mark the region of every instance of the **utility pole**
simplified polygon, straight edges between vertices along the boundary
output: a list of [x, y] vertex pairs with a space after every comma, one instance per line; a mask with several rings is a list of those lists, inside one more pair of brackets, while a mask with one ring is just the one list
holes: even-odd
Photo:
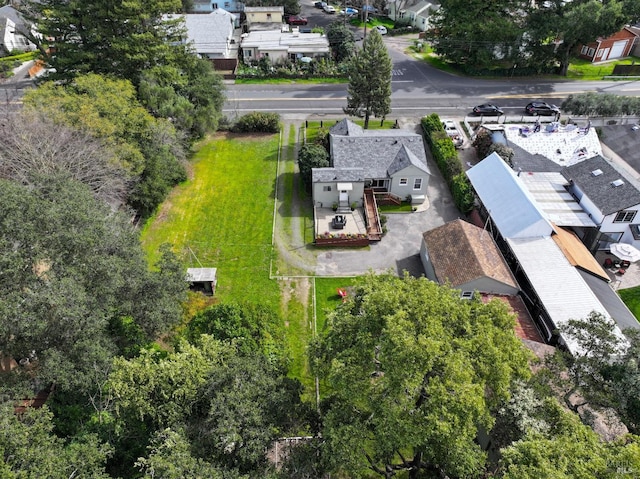
[[364, 10], [365, 10], [363, 18], [364, 18], [364, 25], [363, 42], [366, 37], [367, 32], [368, 12], [369, 14], [368, 4], [368, 0], [365, 0], [365, 5]]

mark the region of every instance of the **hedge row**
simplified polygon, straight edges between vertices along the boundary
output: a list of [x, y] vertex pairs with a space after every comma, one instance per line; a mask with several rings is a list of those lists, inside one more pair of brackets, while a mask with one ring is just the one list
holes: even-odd
[[474, 198], [471, 185], [463, 169], [453, 142], [444, 130], [440, 117], [435, 113], [421, 118], [421, 125], [423, 129], [432, 154], [435, 161], [449, 187], [456, 205], [462, 213], [467, 214], [473, 208]]

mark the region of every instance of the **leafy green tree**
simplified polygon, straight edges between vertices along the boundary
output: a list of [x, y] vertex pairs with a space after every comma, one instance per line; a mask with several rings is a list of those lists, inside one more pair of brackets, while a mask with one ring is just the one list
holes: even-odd
[[224, 87], [221, 76], [215, 72], [209, 60], [200, 58], [195, 55], [183, 55], [177, 57], [172, 64], [159, 66], [142, 73], [138, 94], [141, 101], [156, 117], [171, 119], [172, 124], [179, 130], [193, 139], [201, 138], [204, 134], [217, 128], [224, 102]]
[[148, 448], [148, 457], [141, 458], [136, 462], [136, 466], [143, 473], [143, 477], [153, 479], [180, 479], [189, 478], [230, 479], [241, 476], [232, 474], [228, 471], [221, 471], [202, 459], [193, 456], [190, 444], [181, 431], [175, 431], [168, 428], [156, 432]]
[[623, 2], [615, 0], [603, 2], [596, 0], [578, 0], [571, 2], [556, 0], [547, 1], [541, 0], [535, 0], [535, 6], [527, 16], [526, 29], [530, 38], [530, 49], [552, 49], [554, 59], [560, 63], [560, 74], [566, 76], [568, 71], [570, 58], [575, 48], [581, 44], [592, 42], [599, 37], [606, 37], [616, 32], [633, 17], [628, 15], [634, 10], [626, 10]]
[[364, 40], [362, 49], [356, 52], [349, 62], [348, 67], [348, 73], [349, 83], [347, 93], [347, 107], [343, 108], [345, 113], [354, 116], [364, 116], [364, 129], [368, 128], [369, 120], [372, 115], [384, 119], [391, 111], [391, 78], [392, 62], [381, 36], [377, 31], [372, 31]]
[[355, 48], [355, 42], [353, 32], [341, 21], [333, 21], [326, 30], [326, 35], [329, 42], [334, 60], [339, 63], [350, 58], [354, 54]]
[[447, 0], [441, 2], [441, 6], [433, 15], [431, 28], [428, 33], [428, 38], [432, 43], [434, 51], [448, 61], [462, 66], [468, 69], [489, 68], [500, 62], [510, 66], [520, 61], [522, 54], [521, 47], [523, 39], [525, 13], [529, 2], [524, 0], [502, 0], [487, 2], [480, 0]]
[[636, 97], [621, 96], [612, 94], [604, 94], [591, 92], [581, 94], [571, 95], [562, 103], [562, 110], [575, 115], [598, 116], [637, 115], [640, 111], [640, 98]]
[[510, 147], [502, 143], [492, 143], [489, 148], [487, 154], [488, 155], [495, 152], [511, 167], [513, 167], [513, 159], [515, 155], [514, 150]]
[[41, 384], [55, 383], [59, 391], [74, 390], [85, 393], [95, 390], [100, 376], [108, 369], [112, 357], [119, 353], [117, 341], [112, 334], [112, 327], [128, 317], [141, 332], [146, 343], [178, 323], [181, 317], [180, 301], [186, 293], [182, 270], [167, 255], [159, 271], [150, 272], [135, 231], [126, 215], [113, 212], [109, 207], [95, 199], [88, 187], [70, 179], [47, 176], [25, 187], [2, 179], [0, 190], [0, 225], [0, 288], [3, 292], [0, 302], [0, 351], [16, 359], [30, 358], [31, 366], [13, 371], [29, 382], [36, 377]]
[[[613, 321], [594, 311], [586, 318], [579, 320], [571, 320], [563, 330], [563, 334], [575, 341], [577, 352], [572, 355], [567, 352], [559, 351], [545, 361], [545, 368], [539, 374], [541, 379], [551, 385], [552, 389], [561, 393], [563, 401], [567, 408], [577, 413], [582, 406], [588, 405], [594, 408], [613, 408], [631, 432], [637, 433], [640, 429], [640, 415], [638, 411], [640, 392], [640, 373], [638, 369], [637, 360], [640, 349], [640, 335], [630, 330], [625, 331], [626, 339], [616, 334]], [[575, 401], [576, 393], [580, 399]]]
[[300, 174], [303, 181], [308, 188], [312, 182], [312, 169], [317, 168], [328, 167], [330, 164], [327, 151], [322, 145], [310, 143], [306, 143], [298, 150], [298, 162]]
[[67, 442], [57, 437], [53, 431], [52, 416], [46, 406], [39, 409], [29, 408], [19, 415], [14, 413], [14, 405], [5, 401], [0, 406], [0, 476], [6, 479], [40, 478], [65, 479], [72, 477], [89, 477], [97, 479], [106, 479], [110, 477], [105, 471], [105, 463], [112, 449], [106, 444], [101, 444], [93, 434], [75, 438]]
[[544, 409], [541, 413], [546, 419], [549, 428], [545, 433], [534, 432], [528, 433], [524, 438], [501, 450], [502, 457], [500, 463], [499, 472], [495, 477], [507, 479], [537, 479], [544, 478], [571, 479], [582, 478], [587, 479], [598, 477], [614, 479], [629, 474], [635, 475], [640, 469], [640, 444], [638, 436], [630, 436], [617, 441], [605, 443], [587, 426], [582, 424], [578, 416], [563, 409], [555, 400], [545, 400]]
[[[139, 357], [128, 360], [116, 358], [109, 380], [109, 387], [122, 436], [134, 433], [129, 431], [163, 431], [167, 428], [185, 428], [185, 437], [191, 440], [193, 457], [204, 458], [215, 466], [227, 471], [238, 470], [258, 478], [266, 465], [264, 452], [274, 438], [298, 424], [298, 417], [305, 417], [306, 410], [300, 403], [301, 388], [298, 382], [287, 378], [282, 370], [274, 366], [258, 352], [239, 353], [234, 341], [218, 341], [207, 335], [202, 335], [196, 345], [180, 342], [175, 352], [164, 354], [157, 351], [144, 350]], [[143, 447], [149, 438], [141, 437], [137, 447]]]
[[113, 151], [115, 157], [112, 161], [119, 167], [127, 171], [131, 179], [136, 181], [128, 201], [145, 218], [166, 196], [172, 186], [187, 178], [183, 163], [185, 156], [183, 145], [174, 127], [166, 120], [154, 118], [137, 100], [133, 86], [128, 80], [115, 80], [93, 74], [78, 77], [66, 86], [48, 82], [26, 94], [24, 100], [27, 110], [45, 114], [55, 122], [68, 125], [94, 137], [102, 142]]
[[280, 346], [285, 340], [281, 325], [282, 321], [277, 314], [269, 307], [264, 305], [226, 303], [212, 306], [199, 313], [189, 321], [185, 337], [192, 342], [198, 342], [202, 334], [208, 334], [221, 341], [233, 341], [238, 350], [246, 354], [255, 353], [261, 353], [274, 364], [283, 363], [285, 359], [285, 353]]
[[50, 79], [68, 81], [76, 76], [91, 73], [109, 75], [130, 80], [137, 86], [141, 73], [156, 66], [171, 64], [174, 55], [186, 54], [185, 46], [170, 40], [180, 38], [183, 25], [178, 21], [164, 19], [162, 15], [179, 12], [182, 6], [180, 0], [103, 0], [92, 2], [73, 0], [29, 0], [27, 4], [34, 15], [33, 19], [44, 39], [53, 39], [56, 48], [45, 56], [46, 63], [54, 69]]
[[462, 301], [458, 292], [421, 278], [370, 274], [357, 283], [348, 300], [329, 316], [331, 330], [313, 347], [311, 361], [330, 394], [322, 405], [323, 415], [322, 436], [326, 441], [325, 458], [334, 468], [354, 477], [364, 475], [366, 469], [387, 478], [406, 470], [411, 479], [424, 476], [477, 477], [484, 471], [486, 456], [475, 441], [479, 427], [489, 431], [493, 423], [492, 410], [508, 396], [512, 381], [528, 376], [527, 356], [513, 330], [513, 319], [502, 303], [496, 301], [486, 304], [478, 300]]

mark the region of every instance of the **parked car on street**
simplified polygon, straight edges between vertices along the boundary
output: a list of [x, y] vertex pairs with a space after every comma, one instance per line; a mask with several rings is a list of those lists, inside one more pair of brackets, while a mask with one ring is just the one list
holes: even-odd
[[456, 148], [460, 148], [464, 142], [464, 138], [458, 129], [454, 121], [444, 119], [446, 120], [442, 120], [442, 125], [444, 129], [447, 134], [452, 140]]
[[314, 2], [314, 7], [319, 9], [323, 9], [326, 4], [325, 2], [321, 1], [318, 1]]
[[350, 7], [346, 7], [346, 8], [340, 11], [339, 13], [340, 15], [353, 16], [358, 14], [358, 10], [354, 8]]
[[336, 8], [331, 5], [325, 5], [323, 8], [324, 12], [330, 14], [335, 14], [336, 12]]
[[475, 115], [494, 116], [499, 116], [504, 114], [502, 109], [495, 105], [486, 103], [488, 104], [477, 105], [473, 108], [473, 112]]
[[540, 101], [533, 101], [528, 104], [525, 108], [526, 113], [533, 115], [560, 115], [560, 110], [557, 106]]
[[293, 16], [288, 17], [287, 22], [288, 24], [293, 25], [307, 25], [308, 21], [306, 17], [295, 15], [291, 15]]
[[374, 28], [382, 35], [386, 35], [387, 33], [387, 29], [385, 26], [381, 25], [378, 25]]

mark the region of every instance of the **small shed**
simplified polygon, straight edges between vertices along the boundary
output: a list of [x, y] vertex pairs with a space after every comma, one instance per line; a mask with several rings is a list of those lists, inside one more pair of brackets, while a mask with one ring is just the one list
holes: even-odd
[[186, 280], [190, 283], [191, 290], [199, 291], [207, 295], [214, 295], [217, 283], [217, 268], [187, 268]]

